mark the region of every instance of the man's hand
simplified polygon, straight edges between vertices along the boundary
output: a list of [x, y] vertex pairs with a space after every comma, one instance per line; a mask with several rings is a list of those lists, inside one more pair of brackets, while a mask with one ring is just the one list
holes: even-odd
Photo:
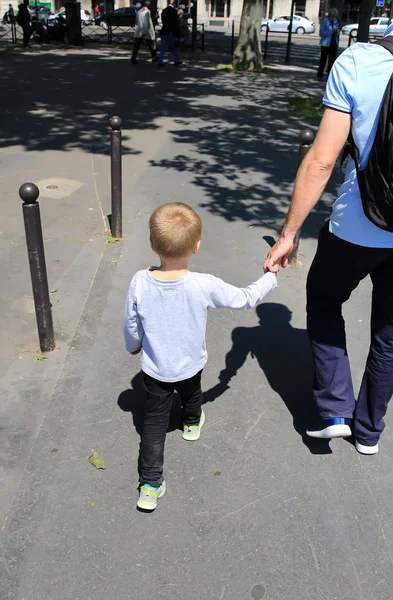
[[141, 348], [135, 351], [130, 353], [130, 354], [134, 356], [138, 355], [141, 351]]
[[290, 253], [292, 252], [294, 244], [293, 241], [294, 239], [291, 235], [286, 237], [280, 237], [276, 244], [272, 247], [267, 256], [264, 262], [264, 272], [271, 272], [277, 274], [282, 266], [284, 268], [287, 266]]

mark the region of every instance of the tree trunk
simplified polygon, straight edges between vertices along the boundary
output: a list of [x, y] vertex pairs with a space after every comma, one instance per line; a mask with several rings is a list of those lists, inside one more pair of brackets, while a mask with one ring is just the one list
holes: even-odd
[[262, 68], [262, 59], [260, 35], [262, 18], [263, 4], [263, 0], [244, 0], [240, 25], [240, 32], [237, 46], [233, 56], [233, 66], [235, 71], [260, 71]]
[[361, 0], [359, 11], [359, 24], [357, 38], [357, 42], [369, 42], [369, 31], [370, 21], [375, 4], [375, 0]]

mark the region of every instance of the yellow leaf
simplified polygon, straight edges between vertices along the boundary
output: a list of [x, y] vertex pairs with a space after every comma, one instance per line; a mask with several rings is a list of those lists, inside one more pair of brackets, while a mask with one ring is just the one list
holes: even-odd
[[88, 459], [90, 463], [98, 469], [105, 469], [105, 465], [104, 461], [101, 457], [100, 458], [96, 452], [92, 452], [94, 453]]

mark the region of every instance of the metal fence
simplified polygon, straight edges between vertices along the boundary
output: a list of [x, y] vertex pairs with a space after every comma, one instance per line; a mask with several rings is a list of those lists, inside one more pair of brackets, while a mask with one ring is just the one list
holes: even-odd
[[11, 43], [16, 43], [17, 39], [17, 34], [16, 30], [17, 26], [15, 22], [11, 23], [2, 23], [0, 26], [0, 41], [10, 42]]
[[[135, 35], [135, 28], [128, 26], [112, 26], [111, 24], [99, 25], [93, 24], [89, 25], [82, 23], [81, 31], [83, 42], [87, 44], [101, 44], [110, 45], [114, 44], [123, 45], [132, 45]], [[23, 30], [15, 21], [14, 23], [0, 24], [0, 42], [17, 43], [22, 41], [23, 37]], [[195, 49], [200, 49], [203, 53], [205, 50], [205, 29], [204, 24], [197, 24], [196, 31], [196, 40]], [[183, 47], [192, 48], [192, 25], [189, 25], [189, 34], [188, 39], [183, 42]], [[59, 37], [47, 34], [43, 36], [43, 41], [60, 41]], [[67, 33], [65, 27], [64, 32], [62, 37], [67, 41]], [[53, 27], [49, 28], [43, 26], [47, 33], [50, 28], [52, 34]], [[156, 36], [159, 38], [159, 31]], [[33, 26], [33, 30], [37, 29]]]

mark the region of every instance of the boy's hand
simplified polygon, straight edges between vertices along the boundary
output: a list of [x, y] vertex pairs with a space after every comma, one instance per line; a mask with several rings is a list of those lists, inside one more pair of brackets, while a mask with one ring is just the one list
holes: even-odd
[[141, 351], [141, 348], [135, 351], [130, 353], [130, 354], [134, 356], [138, 355]]

